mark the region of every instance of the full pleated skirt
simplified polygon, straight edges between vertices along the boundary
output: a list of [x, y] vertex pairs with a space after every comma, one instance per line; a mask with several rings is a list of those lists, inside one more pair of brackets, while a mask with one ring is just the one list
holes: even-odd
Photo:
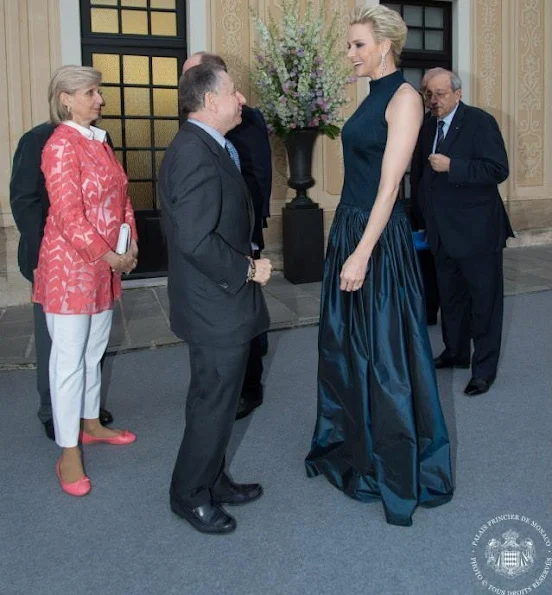
[[306, 459], [307, 475], [312, 476], [322, 474], [336, 487], [352, 498], [363, 501], [381, 499], [388, 523], [410, 526], [416, 505], [437, 506], [451, 499], [453, 492], [449, 439], [441, 407], [426, 324], [422, 282], [409, 223], [402, 210], [393, 213], [371, 257], [365, 282], [359, 291], [349, 293], [340, 291], [340, 273], [343, 264], [356, 247], [365, 229], [370, 212], [359, 208], [339, 205], [330, 234], [325, 265], [319, 332], [318, 399], [317, 419], [311, 449]]

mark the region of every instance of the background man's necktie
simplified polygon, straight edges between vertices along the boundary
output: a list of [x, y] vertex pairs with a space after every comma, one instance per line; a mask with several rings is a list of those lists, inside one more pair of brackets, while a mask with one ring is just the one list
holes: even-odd
[[443, 130], [444, 126], [444, 120], [439, 120], [438, 122], [437, 139], [435, 147], [435, 153], [439, 153], [439, 149], [443, 142], [444, 138], [444, 134]]
[[238, 169], [240, 171], [241, 171], [241, 167], [239, 155], [237, 150], [235, 146], [228, 140], [226, 140], [225, 145], [226, 150]]

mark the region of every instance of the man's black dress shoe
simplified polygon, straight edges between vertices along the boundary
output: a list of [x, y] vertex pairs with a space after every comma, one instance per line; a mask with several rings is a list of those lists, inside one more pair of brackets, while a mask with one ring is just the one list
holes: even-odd
[[51, 419], [44, 421], [43, 424], [46, 436], [51, 440], [55, 440], [55, 433], [53, 419]]
[[239, 505], [254, 501], [262, 496], [263, 492], [262, 486], [259, 484], [240, 484], [228, 481], [220, 495], [216, 493], [212, 495], [213, 501], [216, 504]]
[[467, 369], [471, 366], [469, 361], [460, 361], [443, 354], [442, 354], [435, 358], [434, 359], [434, 365], [436, 369], [451, 368], [458, 368]]
[[472, 377], [466, 387], [464, 393], [469, 396], [475, 396], [480, 395], [486, 393], [489, 389], [494, 379], [492, 380], [487, 380], [482, 378]]
[[216, 534], [224, 534], [232, 532], [236, 529], [236, 522], [234, 518], [226, 513], [218, 504], [210, 503], [194, 508], [186, 507], [171, 500], [171, 508], [174, 513], [188, 521], [195, 529], [203, 533]]
[[111, 424], [113, 421], [113, 417], [111, 413], [105, 409], [104, 409], [100, 407], [99, 416], [99, 420], [101, 424], [101, 425], [105, 426]]
[[239, 401], [237, 413], [235, 419], [238, 420], [243, 418], [247, 416], [255, 409], [261, 405], [263, 401], [263, 391], [261, 386], [259, 391], [255, 393], [242, 393]]

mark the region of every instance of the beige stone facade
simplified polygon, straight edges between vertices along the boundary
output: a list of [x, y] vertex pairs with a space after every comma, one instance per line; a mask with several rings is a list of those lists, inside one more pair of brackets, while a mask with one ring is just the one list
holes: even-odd
[[47, 86], [52, 73], [60, 64], [60, 24], [58, 0], [0, 0], [0, 29], [3, 41], [0, 45], [0, 118], [3, 124], [0, 139], [0, 307], [27, 302], [30, 295], [29, 283], [20, 275], [17, 263], [17, 243], [19, 235], [14, 225], [9, 204], [9, 181], [12, 157], [20, 137], [27, 129], [48, 119], [48, 108], [46, 98]]
[[[510, 158], [511, 175], [502, 188], [502, 194], [518, 235], [517, 243], [552, 242], [552, 170], [550, 166], [552, 146], [552, 81], [545, 75], [552, 63], [552, 3], [548, 0], [454, 0], [470, 17], [471, 23], [460, 23], [457, 28], [471, 27], [471, 38], [469, 80], [464, 83], [471, 90], [469, 102], [493, 113], [501, 125]], [[14, 227], [9, 205], [9, 181], [11, 160], [19, 138], [25, 130], [47, 119], [46, 90], [51, 73], [62, 63], [69, 63], [61, 49], [68, 32], [61, 27], [68, 0], [0, 0], [0, 27], [6, 43], [0, 45], [0, 78], [3, 90], [0, 96], [0, 119], [4, 123], [0, 140], [0, 307], [29, 301], [29, 287], [19, 274], [16, 259], [17, 232]], [[248, 73], [252, 58], [251, 49], [255, 34], [248, 8], [252, 4], [263, 16], [269, 8], [276, 14], [279, 9], [279, 0], [192, 0], [187, 3], [198, 9], [189, 11], [190, 50], [209, 49], [223, 55], [240, 86], [253, 104], [255, 99], [249, 86]], [[317, 182], [310, 195], [324, 208], [326, 227], [330, 224], [340, 192], [342, 179], [342, 163], [339, 142], [320, 137], [316, 144], [313, 173]], [[281, 253], [281, 210], [288, 195], [286, 184], [286, 160], [282, 144], [277, 139], [273, 142], [275, 174], [270, 225], [267, 234], [267, 251], [278, 263]], [[340, 11], [339, 23], [345, 37], [348, 10], [357, 4], [365, 4], [356, 0], [327, 0], [330, 8]], [[351, 92], [351, 111], [365, 93], [360, 82]], [[203, 30], [194, 29], [194, 18]]]
[[500, 124], [507, 146], [510, 162], [510, 176], [503, 186], [502, 194], [514, 228], [521, 242], [544, 240], [552, 241], [552, 164], [552, 83], [546, 74], [552, 63], [552, 3], [544, 0], [479, 0], [473, 3], [475, 9], [472, 15], [474, 38], [472, 50], [472, 87], [475, 92], [472, 103], [493, 113]]

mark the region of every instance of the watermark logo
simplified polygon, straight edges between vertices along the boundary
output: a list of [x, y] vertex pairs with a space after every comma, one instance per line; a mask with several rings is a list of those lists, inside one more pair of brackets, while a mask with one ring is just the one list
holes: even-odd
[[509, 530], [502, 534], [503, 543], [493, 537], [488, 543], [485, 552], [485, 557], [487, 561], [487, 565], [494, 569], [497, 573], [509, 577], [515, 577], [530, 570], [535, 561], [535, 550], [533, 541], [529, 538], [524, 538], [518, 543], [519, 534], [515, 531]]
[[534, 592], [542, 586], [552, 568], [552, 540], [540, 524], [527, 516], [515, 514], [503, 514], [495, 517], [480, 527], [472, 541], [471, 566], [477, 580], [482, 588], [498, 595], [524, 595]]

